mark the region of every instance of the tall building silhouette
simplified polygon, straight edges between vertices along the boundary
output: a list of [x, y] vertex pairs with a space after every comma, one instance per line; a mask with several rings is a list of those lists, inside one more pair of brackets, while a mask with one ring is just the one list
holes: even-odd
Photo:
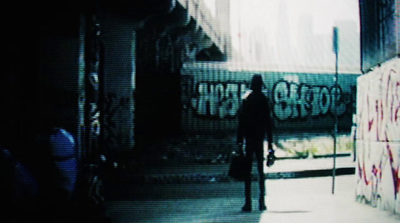
[[277, 34], [276, 43], [276, 52], [277, 60], [283, 62], [283, 64], [291, 64], [292, 62], [293, 45], [291, 41], [291, 32], [289, 23], [288, 19], [287, 8], [287, 2], [282, 0], [279, 4], [278, 13], [279, 11], [278, 18]]
[[348, 70], [359, 69], [360, 65], [360, 35], [357, 29], [357, 24], [353, 21], [349, 21], [344, 20], [340, 21], [336, 21], [334, 26], [338, 27], [339, 33], [339, 69]]

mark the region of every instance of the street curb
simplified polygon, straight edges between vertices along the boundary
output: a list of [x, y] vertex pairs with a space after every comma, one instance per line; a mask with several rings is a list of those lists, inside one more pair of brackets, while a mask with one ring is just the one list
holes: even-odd
[[[282, 172], [270, 173], [266, 173], [266, 179], [287, 179], [302, 178], [319, 177], [332, 176], [333, 174], [333, 169], [320, 169], [318, 170], [308, 170], [300, 171]], [[337, 176], [344, 175], [351, 175], [355, 174], [355, 167], [344, 167], [342, 168], [337, 168], [336, 171], [335, 175]]]
[[[340, 158], [345, 157], [349, 157], [353, 154], [349, 153], [339, 153], [335, 155], [335, 154], [316, 155], [313, 155], [312, 158], [315, 159], [331, 158], [335, 157]], [[306, 156], [287, 157], [277, 157], [276, 160], [297, 160], [308, 159], [308, 155], [304, 155]]]
[[[114, 183], [127, 183], [150, 184], [180, 184], [203, 183], [215, 183], [232, 182], [237, 181], [230, 177], [226, 173], [216, 174], [189, 173], [191, 174], [160, 174], [136, 175], [128, 174], [121, 175], [117, 174], [113, 174], [107, 177], [108, 180]], [[265, 174], [266, 179], [270, 180], [287, 179], [308, 178], [321, 177], [332, 176], [333, 169], [321, 169], [317, 170], [292, 171], [286, 172], [274, 172]], [[345, 175], [351, 175], [355, 174], [355, 167], [345, 167], [343, 168], [336, 168], [336, 176]], [[253, 172], [252, 178], [253, 182], [258, 180], [258, 174]]]

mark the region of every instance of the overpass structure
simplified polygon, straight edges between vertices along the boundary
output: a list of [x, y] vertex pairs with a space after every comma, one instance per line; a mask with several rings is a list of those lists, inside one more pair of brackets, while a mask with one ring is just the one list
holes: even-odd
[[[80, 113], [84, 120], [85, 130], [78, 128], [83, 134], [81, 149], [84, 160], [98, 163], [100, 155], [104, 154], [111, 159], [121, 153], [130, 153], [139, 162], [142, 155], [146, 150], [148, 143], [179, 131], [179, 113], [180, 69], [183, 63], [188, 61], [209, 60], [223, 61], [227, 59], [229, 52], [229, 34], [221, 27], [230, 25], [220, 23], [229, 21], [229, 14], [213, 17], [202, 0], [170, 0], [156, 1], [141, 0], [139, 1], [100, 1], [100, 8], [85, 16], [86, 24], [82, 33], [87, 37], [79, 43], [85, 46], [85, 56], [86, 60], [81, 66], [87, 70], [79, 75], [86, 78], [78, 90], [88, 99], [95, 99], [82, 104]], [[225, 8], [229, 13], [229, 1], [223, 1], [215, 6]], [[98, 97], [90, 97], [96, 93], [98, 89]], [[98, 88], [95, 83], [93, 79], [98, 80]], [[93, 33], [97, 28], [100, 33]], [[89, 50], [93, 56], [86, 54]], [[91, 112], [99, 108], [96, 113]], [[88, 68], [94, 68], [91, 72]]]
[[178, 0], [179, 3], [187, 10], [189, 14], [197, 23], [195, 30], [196, 32], [200, 29], [204, 32], [209, 40], [208, 44], [210, 45], [214, 44], [220, 50], [222, 54], [228, 55], [230, 48], [230, 33], [228, 33], [229, 29], [229, 12], [230, 7], [228, 2], [226, 1], [215, 2], [217, 8], [219, 5], [218, 12], [220, 14], [224, 14], [224, 17], [214, 18], [210, 11], [207, 7], [203, 1], [195, 0]]
[[[3, 118], [3, 132], [7, 132], [1, 141], [1, 146], [22, 157], [32, 165], [31, 169], [41, 169], [40, 175], [52, 176], [50, 170], [37, 167], [34, 161], [53, 162], [44, 158], [52, 156], [35, 150], [35, 139], [41, 138], [53, 128], [62, 128], [74, 135], [78, 167], [78, 179], [71, 179], [72, 183], [76, 182], [79, 203], [83, 206], [101, 206], [103, 196], [98, 192], [101, 185], [98, 168], [112, 161], [115, 153], [135, 151], [138, 157], [147, 140], [170, 131], [169, 126], [177, 129], [176, 121], [180, 118], [175, 115], [179, 102], [179, 71], [183, 62], [201, 60], [226, 60], [229, 50], [229, 37], [221, 26], [229, 27], [229, 24], [218, 24], [230, 14], [219, 14], [217, 18], [212, 15], [202, 0], [118, 0], [114, 1], [100, 0], [79, 1], [78, 0], [58, 2], [35, 2], [23, 4], [13, 3], [8, 6], [19, 18], [11, 22], [7, 16], [3, 17], [5, 31], [8, 29], [5, 52], [8, 62], [1, 80], [2, 90], [1, 100], [8, 105]], [[226, 8], [229, 13], [229, 1], [219, 1], [217, 7]], [[21, 61], [21, 55], [29, 59]], [[26, 25], [21, 21], [30, 21]], [[45, 185], [46, 181], [38, 183]]]

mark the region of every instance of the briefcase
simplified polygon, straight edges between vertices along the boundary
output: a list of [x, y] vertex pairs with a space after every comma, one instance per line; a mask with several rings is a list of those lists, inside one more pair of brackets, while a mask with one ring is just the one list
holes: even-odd
[[234, 154], [231, 159], [230, 167], [229, 169], [228, 176], [229, 176], [236, 180], [240, 181], [244, 181], [246, 176], [246, 175], [250, 174], [249, 171], [248, 165], [246, 165], [246, 160], [244, 156], [243, 155], [235, 154]]

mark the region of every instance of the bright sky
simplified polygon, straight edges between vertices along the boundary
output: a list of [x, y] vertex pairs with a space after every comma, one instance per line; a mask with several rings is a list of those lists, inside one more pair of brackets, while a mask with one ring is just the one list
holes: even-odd
[[[230, 0], [231, 34], [234, 53], [232, 58], [232, 62], [258, 63], [269, 63], [275, 66], [288, 67], [292, 66], [299, 67], [324, 67], [330, 70], [335, 63], [335, 57], [332, 51], [332, 33], [333, 27], [339, 24], [339, 37], [340, 43], [339, 62], [340, 68], [359, 70], [359, 6], [358, 0]], [[217, 14], [215, 4], [216, 0], [203, 0], [213, 15]]]
[[[332, 28], [336, 20], [346, 20], [355, 21], [359, 26], [358, 0], [231, 0], [231, 22], [232, 34], [241, 32], [239, 29], [250, 29], [254, 27], [260, 28], [271, 32], [268, 33], [274, 34], [271, 31], [276, 31], [280, 20], [283, 16], [280, 12], [282, 8], [286, 8], [287, 20], [289, 27], [294, 33], [297, 32], [297, 22], [301, 16], [307, 15], [313, 17], [313, 29], [316, 34], [332, 32]], [[271, 38], [275, 39], [280, 37], [276, 35], [271, 35]], [[239, 44], [235, 40], [235, 35], [233, 35], [234, 40], [234, 44]], [[205, 0], [210, 2], [211, 0]]]
[[[343, 35], [341, 40], [341, 53], [347, 56], [339, 56], [340, 68], [352, 69], [359, 70], [359, 13], [358, 0], [230, 0], [231, 8], [231, 25], [232, 43], [235, 53], [232, 61], [264, 63], [271, 63], [277, 66], [289, 66], [324, 67], [330, 70], [335, 63], [334, 60], [335, 57], [332, 51], [332, 30], [337, 22], [347, 21], [344, 24], [346, 28], [339, 31]], [[312, 27], [306, 26], [308, 20]], [[211, 0], [206, 0], [210, 5]]]

